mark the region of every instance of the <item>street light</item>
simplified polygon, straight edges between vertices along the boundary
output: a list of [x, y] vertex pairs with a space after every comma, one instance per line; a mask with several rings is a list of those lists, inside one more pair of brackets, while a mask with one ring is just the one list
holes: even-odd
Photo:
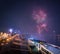
[[12, 33], [13, 31], [13, 29], [9, 29], [9, 32]]

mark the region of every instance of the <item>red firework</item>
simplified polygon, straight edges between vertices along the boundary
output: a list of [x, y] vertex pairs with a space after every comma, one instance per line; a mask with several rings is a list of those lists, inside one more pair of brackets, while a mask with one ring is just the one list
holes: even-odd
[[46, 16], [47, 16], [45, 12], [42, 10], [36, 10], [34, 11], [33, 12], [33, 20], [35, 20], [37, 24], [37, 29], [38, 33], [40, 33], [44, 30], [48, 30], [46, 29], [47, 25], [45, 21], [46, 21]]
[[33, 19], [36, 20], [37, 23], [41, 23], [41, 22], [45, 21], [46, 17], [46, 13], [42, 10], [36, 11], [38, 10], [34, 11], [33, 12]]

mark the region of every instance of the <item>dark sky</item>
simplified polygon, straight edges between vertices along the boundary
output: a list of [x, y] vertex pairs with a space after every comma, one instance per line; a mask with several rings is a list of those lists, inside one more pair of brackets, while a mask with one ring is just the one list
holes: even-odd
[[60, 2], [57, 0], [55, 1], [51, 0], [47, 1], [49, 0], [19, 0], [21, 1], [15, 0], [0, 0], [0, 31], [7, 30], [9, 29], [7, 28], [13, 28], [22, 30], [20, 31], [23, 32], [31, 32], [29, 33], [34, 32], [32, 33], [36, 32], [35, 27], [35, 23], [32, 18], [32, 12], [34, 8], [42, 8], [46, 10], [47, 12], [49, 24], [50, 27], [51, 25], [52, 30], [56, 30], [57, 33], [60, 33]]

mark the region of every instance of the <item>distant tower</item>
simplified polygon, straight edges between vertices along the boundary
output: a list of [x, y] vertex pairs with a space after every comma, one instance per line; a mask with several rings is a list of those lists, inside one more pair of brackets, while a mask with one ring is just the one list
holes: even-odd
[[56, 37], [58, 42], [60, 42], [60, 35], [57, 35]]
[[53, 30], [53, 40], [56, 44], [57, 41], [56, 36], [56, 32], [57, 31]]

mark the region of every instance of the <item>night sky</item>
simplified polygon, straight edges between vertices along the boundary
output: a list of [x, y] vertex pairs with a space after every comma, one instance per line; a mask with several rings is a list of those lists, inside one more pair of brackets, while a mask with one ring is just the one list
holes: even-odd
[[15, 0], [0, 0], [0, 31], [8, 30], [10, 28], [18, 29], [22, 32], [35, 33], [36, 33], [36, 31], [35, 24], [36, 24], [34, 20], [32, 18], [32, 13], [35, 8], [44, 8], [42, 9], [46, 10], [47, 14], [47, 19], [49, 26], [47, 27], [51, 27], [52, 31], [55, 30], [57, 34], [58, 33], [59, 35], [60, 31], [60, 2], [58, 0], [54, 1], [56, 0], [48, 0], [50, 1], [46, 0], [19, 0], [21, 1]]

